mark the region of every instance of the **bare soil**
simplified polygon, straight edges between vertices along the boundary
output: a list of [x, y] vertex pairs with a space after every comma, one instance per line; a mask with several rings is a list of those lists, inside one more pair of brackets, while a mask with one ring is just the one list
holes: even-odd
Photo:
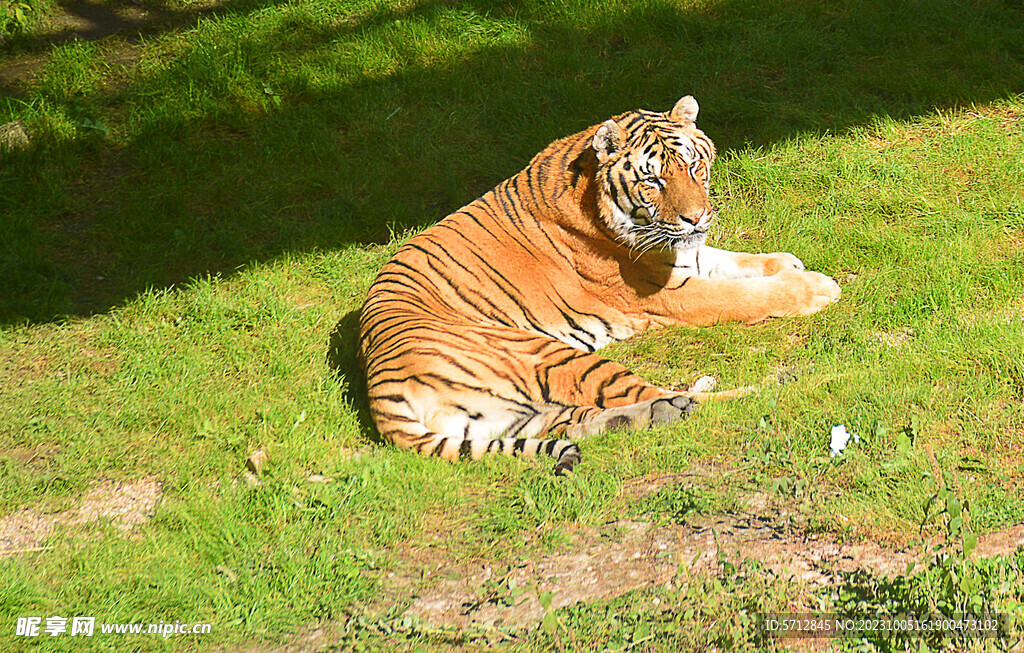
[[[527, 589], [513, 606], [504, 606], [500, 600], [481, 601], [479, 588], [495, 577], [492, 563], [452, 563], [443, 558], [431, 561], [420, 551], [400, 559], [384, 582], [383, 594], [393, 597], [416, 595], [406, 613], [436, 627], [473, 628], [519, 628], [536, 626], [546, 613], [538, 599], [543, 592], [553, 592], [552, 608], [560, 608], [583, 602], [611, 600], [632, 590], [683, 583], [688, 577], [709, 576], [720, 573], [720, 561], [756, 560], [767, 570], [811, 588], [839, 582], [844, 574], [861, 570], [875, 577], [891, 577], [904, 573], [910, 563], [927, 564], [935, 543], [903, 548], [871, 541], [844, 542], [828, 532], [810, 534], [778, 525], [787, 521], [792, 506], [763, 494], [747, 496], [745, 510], [731, 514], [691, 516], [683, 524], [655, 524], [645, 521], [621, 520], [578, 531], [573, 539], [572, 551], [543, 556], [535, 560], [510, 561], [515, 568], [500, 580]], [[979, 537], [975, 558], [1008, 555], [1024, 546], [1024, 523]]]
[[107, 520], [120, 531], [126, 533], [138, 525], [146, 523], [152, 518], [156, 506], [162, 495], [160, 482], [153, 478], [148, 478], [132, 483], [99, 482], [86, 494], [75, 508], [56, 513], [48, 514], [37, 509], [27, 508], [0, 518], [0, 556], [16, 555], [45, 549], [45, 541], [61, 527], [76, 527], [102, 520]]

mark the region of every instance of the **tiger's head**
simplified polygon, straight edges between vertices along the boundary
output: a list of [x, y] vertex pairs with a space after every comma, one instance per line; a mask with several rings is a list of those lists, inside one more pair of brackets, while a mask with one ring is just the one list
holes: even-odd
[[619, 241], [638, 251], [659, 250], [679, 251], [700, 246], [715, 214], [708, 197], [710, 167], [716, 153], [711, 140], [694, 125], [700, 107], [692, 96], [685, 96], [667, 113], [634, 111], [605, 122], [598, 128], [592, 142], [598, 161], [598, 202], [600, 218]]

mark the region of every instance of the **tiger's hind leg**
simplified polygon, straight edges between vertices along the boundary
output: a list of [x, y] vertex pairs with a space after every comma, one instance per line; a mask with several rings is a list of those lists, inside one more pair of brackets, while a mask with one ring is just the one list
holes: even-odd
[[[543, 405], [536, 413], [522, 415], [522, 407], [517, 410], [522, 416], [508, 429], [515, 433], [515, 437], [485, 438], [471, 438], [461, 434], [454, 437], [437, 437], [430, 450], [421, 451], [448, 459], [465, 456], [477, 459], [488, 453], [534, 457], [542, 452], [556, 459], [555, 474], [560, 475], [573, 470], [581, 458], [576, 441], [619, 428], [641, 428], [664, 425], [679, 421], [688, 416], [696, 402], [692, 398], [679, 394], [668, 394], [643, 401], [612, 408]], [[564, 435], [569, 439], [537, 437]]]
[[600, 409], [589, 417], [567, 427], [564, 433], [575, 441], [620, 428], [632, 428], [636, 429], [670, 424], [687, 418], [697, 402], [688, 396], [681, 394], [670, 394], [639, 402], [613, 408]]
[[[676, 393], [611, 408], [496, 401], [481, 394], [475, 396], [463, 394], [458, 405], [443, 414], [437, 412], [425, 423], [413, 417], [415, 409], [406, 399], [394, 398], [386, 414], [379, 410], [378, 426], [388, 440], [404, 448], [413, 448], [423, 454], [454, 460], [463, 457], [478, 459], [489, 453], [529, 457], [548, 455], [556, 460], [555, 473], [560, 474], [573, 470], [581, 458], [576, 441], [618, 428], [639, 428], [668, 424], [685, 418], [696, 403], [692, 398]], [[487, 410], [481, 404], [492, 404]]]
[[[558, 341], [505, 328], [477, 327], [444, 334], [446, 349], [430, 348], [425, 333], [403, 345], [408, 348], [400, 375], [385, 366], [368, 368], [370, 408], [380, 433], [393, 444], [450, 460], [462, 457], [478, 458], [492, 452], [532, 457], [541, 453], [557, 459], [556, 473], [571, 470], [581, 457], [573, 441], [617, 428], [641, 428], [685, 419], [695, 403], [694, 398], [650, 384], [618, 363], [595, 354], [574, 349]], [[397, 350], [385, 362], [397, 359]]]
[[439, 436], [431, 453], [449, 459], [467, 455], [476, 459], [487, 453], [501, 453], [507, 455], [520, 455], [531, 458], [541, 453], [552, 456], [557, 461], [553, 472], [559, 476], [571, 471], [582, 458], [576, 441], [619, 428], [640, 428], [669, 424], [686, 418], [696, 403], [692, 398], [679, 394], [673, 394], [613, 408], [581, 407], [577, 406], [561, 407], [549, 406], [529, 418], [537, 435], [565, 435], [569, 439], [530, 437], [511, 437], [471, 440], [459, 437], [447, 438]]
[[504, 438], [492, 441], [491, 445], [496, 451], [499, 443], [502, 451], [506, 453], [520, 446], [529, 446], [529, 442], [548, 443], [545, 447], [549, 449], [562, 442], [572, 446], [561, 449], [556, 458], [555, 474], [560, 475], [573, 470], [581, 458], [579, 450], [574, 442], [619, 428], [631, 428], [636, 429], [673, 423], [686, 418], [697, 403], [692, 398], [679, 394], [670, 394], [643, 401], [610, 408], [584, 407], [567, 407], [551, 411], [545, 420], [548, 424], [544, 431], [549, 435], [568, 435], [568, 440], [536, 440], [524, 441], [512, 438]]

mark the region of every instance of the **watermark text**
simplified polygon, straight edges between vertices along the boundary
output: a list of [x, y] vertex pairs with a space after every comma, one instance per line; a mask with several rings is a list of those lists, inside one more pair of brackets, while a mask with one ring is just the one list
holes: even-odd
[[47, 617], [29, 616], [16, 618], [15, 635], [19, 637], [91, 637], [98, 634], [107, 635], [146, 635], [167, 638], [174, 636], [210, 634], [212, 627], [210, 623], [172, 622], [161, 621], [156, 623], [125, 623], [97, 622], [96, 617], [86, 616], [66, 617], [56, 615]]

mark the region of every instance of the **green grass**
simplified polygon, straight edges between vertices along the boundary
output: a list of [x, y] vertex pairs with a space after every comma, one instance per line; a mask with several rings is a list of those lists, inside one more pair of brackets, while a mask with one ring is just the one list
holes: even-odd
[[[31, 149], [0, 155], [0, 515], [27, 508], [53, 513], [74, 507], [95, 481], [158, 478], [164, 494], [154, 519], [127, 538], [105, 523], [57, 530], [47, 551], [0, 558], [0, 649], [199, 650], [248, 642], [280, 642], [317, 623], [334, 624], [340, 647], [495, 645], [521, 650], [663, 647], [667, 650], [772, 647], [752, 624], [753, 615], [809, 602], [833, 612], [962, 604], [1013, 612], [1024, 604], [1021, 555], [989, 561], [953, 559], [891, 579], [854, 578], [816, 592], [745, 561], [723, 561], [723, 575], [557, 611], [546, 627], [511, 640], [499, 633], [451, 633], [394, 620], [412, 596], [384, 596], [380, 581], [405, 553], [443, 541], [452, 560], [504, 562], [572, 549], [576, 529], [628, 517], [684, 523], [689, 515], [726, 513], [756, 491], [804, 506], [796, 531], [901, 545], [930, 535], [956, 542], [1023, 522], [1024, 465], [1024, 83], [1024, 14], [1010, 2], [850, 2], [836, 8], [797, 2], [391, 2], [228, 3], [221, 13], [156, 31], [45, 47], [29, 33], [12, 37], [8, 61], [36, 56], [41, 68], [0, 98], [0, 123], [19, 119], [33, 136]], [[790, 251], [843, 284], [843, 299], [816, 317], [757, 325], [665, 329], [613, 347], [608, 353], [659, 384], [714, 374], [725, 387], [758, 384], [763, 392], [738, 402], [703, 407], [689, 422], [655, 431], [614, 433], [587, 443], [577, 478], [553, 479], [548, 463], [498, 459], [463, 465], [421, 459], [379, 445], [365, 412], [353, 351], [356, 312], [377, 270], [404, 238], [512, 175], [549, 141], [633, 107], [665, 109], [686, 92], [702, 102], [700, 124], [720, 146], [712, 186], [723, 209], [714, 244], [749, 251]], [[32, 641], [14, 637], [13, 617], [64, 613], [113, 622], [208, 621], [214, 632], [204, 637]], [[631, 505], [625, 483], [706, 463], [721, 469], [691, 490], [673, 486]], [[828, 429], [842, 423], [863, 437], [840, 459], [828, 458]], [[263, 447], [269, 461], [259, 488], [240, 481], [247, 455]], [[934, 499], [950, 487], [968, 516], [957, 529], [952, 498]], [[859, 641], [846, 644], [894, 650], [892, 641]]]

